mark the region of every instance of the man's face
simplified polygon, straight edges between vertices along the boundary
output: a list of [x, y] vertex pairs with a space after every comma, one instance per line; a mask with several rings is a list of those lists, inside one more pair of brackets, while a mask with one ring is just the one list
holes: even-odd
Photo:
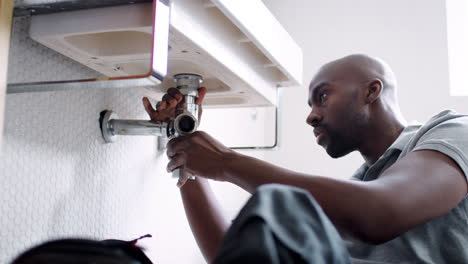
[[314, 134], [317, 139], [317, 143], [323, 147], [331, 157], [336, 158], [341, 157], [359, 148], [360, 143], [362, 140], [362, 131], [365, 129], [368, 119], [363, 107], [362, 98], [363, 88], [358, 86], [365, 84], [357, 84], [353, 81], [346, 81], [346, 78], [332, 78], [326, 73], [319, 74], [312, 81], [309, 88], [309, 104], [312, 110], [307, 118], [307, 123], [314, 127]]

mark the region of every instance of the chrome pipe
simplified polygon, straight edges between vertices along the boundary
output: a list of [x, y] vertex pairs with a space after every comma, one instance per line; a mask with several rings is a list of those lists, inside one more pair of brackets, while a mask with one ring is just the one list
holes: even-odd
[[139, 135], [156, 136], [170, 138], [175, 136], [176, 132], [174, 128], [174, 121], [166, 122], [158, 122], [143, 120], [130, 120], [118, 119], [117, 114], [110, 110], [106, 110], [101, 113], [100, 124], [101, 130], [104, 140], [109, 143], [111, 142], [115, 142], [117, 136], [122, 135], [126, 136], [133, 135]]
[[[195, 132], [198, 126], [198, 105], [194, 103], [198, 95], [198, 90], [203, 80], [202, 76], [195, 74], [185, 73], [182, 73], [174, 75], [174, 80], [176, 83], [176, 87], [184, 96], [184, 102], [182, 108], [182, 113], [178, 114], [174, 122], [175, 123], [174, 128], [178, 131], [178, 135], [187, 135], [191, 133]], [[172, 174], [174, 178], [181, 178], [181, 169], [175, 169]], [[194, 180], [195, 178], [193, 175], [188, 178]]]
[[118, 120], [114, 119], [109, 121], [109, 126], [112, 134], [117, 135], [142, 135], [157, 136], [168, 137], [169, 131], [169, 127], [168, 123], [162, 122], [163, 123], [158, 123], [150, 121], [140, 120], [124, 120], [120, 119]]
[[[174, 79], [176, 83], [176, 87], [181, 92], [184, 98], [183, 104], [176, 109], [176, 115], [175, 120], [167, 122], [159, 122], [143, 120], [132, 120], [118, 119], [118, 116], [110, 110], [106, 110], [101, 113], [100, 124], [103, 137], [106, 142], [115, 142], [117, 135], [145, 135], [156, 136], [169, 139], [174, 137], [187, 135], [196, 131], [198, 127], [198, 116], [199, 110], [198, 106], [195, 102], [198, 95], [198, 89], [203, 79], [200, 75], [184, 73], [174, 75]], [[173, 171], [173, 177], [180, 178], [181, 174], [180, 168]], [[195, 179], [194, 176], [190, 176], [189, 179]]]
[[121, 135], [128, 136], [139, 135], [156, 136], [168, 139], [182, 135], [187, 135], [196, 131], [198, 124], [198, 120], [192, 113], [185, 111], [177, 116], [175, 120], [167, 122], [159, 122], [144, 120], [134, 120], [118, 119], [117, 114], [110, 110], [106, 110], [101, 113], [100, 123], [102, 135], [106, 142], [115, 142], [117, 136]]

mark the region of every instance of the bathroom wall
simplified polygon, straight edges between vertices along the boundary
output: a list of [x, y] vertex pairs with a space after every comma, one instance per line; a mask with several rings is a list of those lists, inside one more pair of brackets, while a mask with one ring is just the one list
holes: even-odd
[[[5, 128], [0, 163], [0, 263], [7, 263], [15, 256], [29, 247], [48, 240], [67, 237], [76, 237], [96, 239], [120, 239], [129, 240], [149, 233], [154, 237], [145, 239], [141, 243], [155, 263], [204, 263], [186, 221], [175, 180], [166, 171], [167, 158], [164, 151], [158, 151], [156, 138], [143, 136], [121, 137], [115, 143], [107, 144], [103, 141], [99, 127], [99, 113], [105, 109], [111, 109], [124, 119], [148, 119], [140, 101], [148, 90], [130, 87], [126, 89], [97, 89], [15, 94], [8, 94], [6, 98]], [[33, 78], [37, 80], [79, 78], [94, 72], [73, 63], [68, 59], [26, 38], [29, 18], [15, 18], [15, 33], [12, 42], [9, 77], [10, 81], [19, 82]], [[242, 191], [226, 184], [214, 184], [215, 191], [224, 193], [220, 198], [226, 206], [226, 214], [232, 218], [248, 196]], [[222, 118], [215, 110], [207, 110], [203, 120], [209, 130], [210, 123], [217, 122]], [[235, 131], [225, 130], [224, 138], [232, 137]], [[24, 70], [26, 64], [33, 67]], [[241, 122], [233, 117], [232, 122]], [[260, 157], [260, 153], [251, 153]]]

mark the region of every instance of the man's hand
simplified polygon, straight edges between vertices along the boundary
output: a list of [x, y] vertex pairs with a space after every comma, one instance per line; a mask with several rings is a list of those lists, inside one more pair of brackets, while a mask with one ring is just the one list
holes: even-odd
[[[143, 98], [143, 104], [147, 113], [150, 117], [152, 121], [165, 121], [174, 120], [176, 116], [179, 112], [184, 102], [184, 97], [177, 88], [170, 88], [167, 92], [163, 97], [161, 102], [156, 106], [156, 109], [153, 108], [148, 98], [146, 97]], [[207, 90], [205, 87], [201, 87], [198, 91], [198, 98], [194, 101], [199, 107], [199, 114], [198, 119], [200, 125], [202, 110], [202, 102], [206, 94]]]
[[183, 177], [179, 180], [178, 185], [180, 187], [185, 183], [189, 175], [200, 176], [211, 179], [221, 181], [225, 180], [224, 173], [228, 162], [235, 156], [235, 152], [228, 148], [206, 133], [202, 131], [198, 131], [186, 136], [182, 136], [172, 139], [167, 146], [167, 154], [170, 160], [167, 166], [167, 171], [170, 172], [177, 168], [183, 169]]
[[[178, 89], [174, 88], [170, 88], [167, 92], [163, 97], [161, 102], [159, 102], [154, 109], [147, 97], [143, 97], [143, 104], [147, 113], [150, 117], [152, 121], [165, 122], [176, 119], [177, 114], [179, 114], [183, 108], [184, 100], [185, 99]], [[207, 91], [206, 87], [202, 87], [198, 89], [198, 97], [195, 101], [199, 108], [198, 115], [198, 124], [200, 124], [202, 113], [202, 103]], [[178, 185], [180, 187], [185, 183], [189, 176], [187, 172], [181, 170], [182, 176], [179, 180]]]

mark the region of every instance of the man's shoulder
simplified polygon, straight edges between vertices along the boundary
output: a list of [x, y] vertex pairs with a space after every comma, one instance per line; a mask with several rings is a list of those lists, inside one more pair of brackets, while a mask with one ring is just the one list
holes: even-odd
[[458, 137], [464, 136], [468, 131], [468, 115], [466, 114], [458, 113], [452, 110], [445, 110], [430, 118], [427, 122], [421, 126], [416, 134], [414, 139], [417, 140], [433, 138], [434, 137], [440, 139]]
[[468, 178], [468, 115], [459, 113], [452, 110], [445, 110], [434, 116], [420, 128], [404, 148], [400, 156], [401, 157], [412, 151], [425, 150], [430, 150], [439, 152], [449, 157], [458, 164]]
[[[424, 142], [436, 140], [440, 140], [445, 141], [446, 139], [455, 138], [461, 139], [460, 137], [464, 136], [468, 131], [468, 115], [464, 114], [451, 110], [445, 110], [440, 112], [432, 117], [425, 123], [420, 126], [417, 130], [413, 132], [412, 138], [407, 143], [403, 152], [411, 151], [415, 146]], [[464, 144], [466, 140], [462, 140]]]
[[468, 171], [468, 136], [468, 115], [458, 113], [452, 110], [444, 110], [433, 116], [424, 124], [417, 123], [407, 126], [398, 137], [377, 162], [380, 163], [379, 170], [370, 170], [374, 165], [369, 167], [365, 163], [352, 175], [351, 179], [356, 180], [368, 180], [377, 178], [382, 172], [392, 164], [412, 151], [426, 149], [435, 150], [446, 154], [453, 159], [467, 162], [464, 162]]
[[435, 115], [428, 120], [423, 126], [424, 127], [434, 127], [444, 122], [451, 122], [460, 123], [460, 125], [468, 125], [468, 116], [467, 114], [459, 113], [453, 110], [444, 110]]
[[403, 154], [411, 150], [417, 142], [428, 137], [438, 136], [442, 135], [450, 137], [457, 135], [457, 131], [465, 131], [468, 127], [468, 115], [459, 113], [453, 110], [444, 110], [429, 118], [429, 120], [424, 123], [416, 122], [417, 121], [410, 122], [410, 125], [406, 126], [402, 132], [392, 145], [388, 148], [390, 149], [394, 148], [402, 150]]

